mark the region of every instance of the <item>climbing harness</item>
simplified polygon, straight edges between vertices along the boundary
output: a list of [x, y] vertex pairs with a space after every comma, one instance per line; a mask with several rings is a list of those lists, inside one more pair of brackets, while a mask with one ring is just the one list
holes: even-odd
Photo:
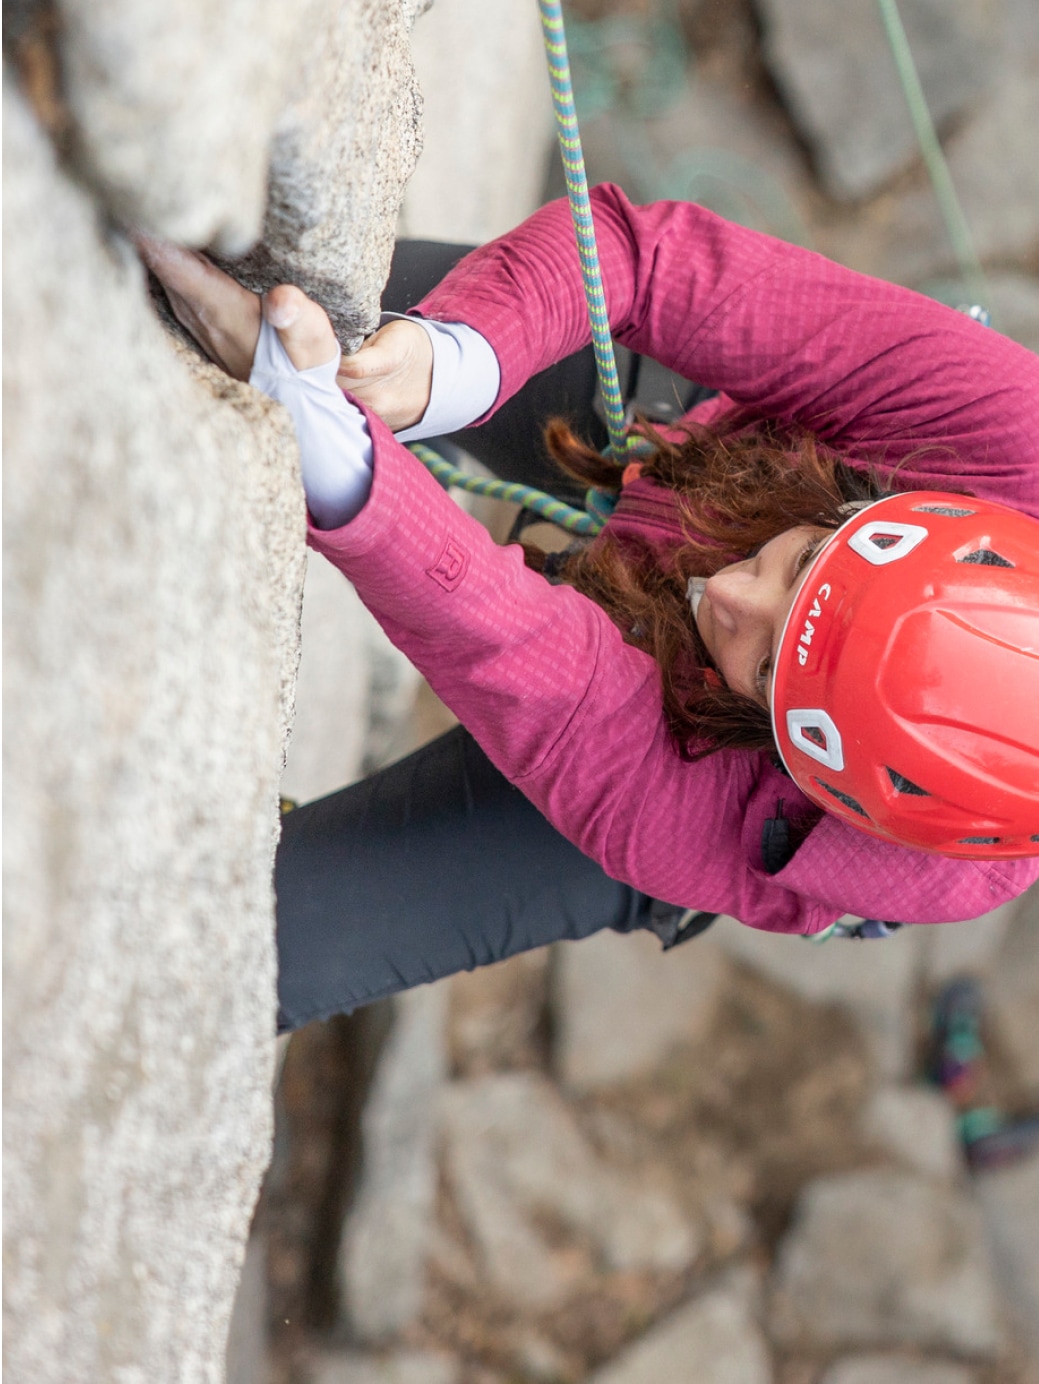
[[872, 919], [866, 919], [854, 922], [837, 921], [821, 932], [806, 935], [806, 940], [814, 944], [819, 944], [835, 938], [841, 938], [853, 940], [875, 940], [888, 938], [903, 927], [903, 924]]

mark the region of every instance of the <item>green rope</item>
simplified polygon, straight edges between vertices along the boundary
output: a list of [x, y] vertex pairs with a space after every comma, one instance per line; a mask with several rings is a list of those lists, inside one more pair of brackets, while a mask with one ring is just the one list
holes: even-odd
[[980, 305], [987, 300], [986, 281], [933, 122], [897, 4], [897, 0], [878, 0], [882, 19], [908, 106], [922, 156], [966, 287]]
[[458, 488], [467, 492], [518, 503], [525, 509], [571, 533], [595, 536], [601, 529], [606, 518], [574, 508], [538, 489], [520, 484], [474, 476], [453, 465], [432, 449], [420, 443], [412, 443], [408, 448], [445, 489]]
[[571, 214], [574, 226], [591, 328], [592, 341], [610, 440], [610, 451], [616, 460], [623, 458], [628, 449], [623, 406], [596, 244], [587, 179], [578, 125], [560, 0], [538, 0], [559, 142]]

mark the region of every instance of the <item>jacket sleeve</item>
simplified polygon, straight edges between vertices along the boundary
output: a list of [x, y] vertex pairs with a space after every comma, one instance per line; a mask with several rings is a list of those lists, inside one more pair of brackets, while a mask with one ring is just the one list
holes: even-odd
[[[1039, 358], [997, 332], [918, 294], [848, 270], [806, 250], [734, 225], [691, 203], [663, 203], [634, 207], [619, 189], [605, 184], [591, 195], [610, 319], [617, 340], [724, 394], [755, 414], [809, 429], [849, 459], [899, 471], [898, 488], [933, 487], [943, 482], [1039, 515]], [[502, 368], [501, 403], [533, 374], [585, 344], [589, 337], [579, 266], [565, 203], [552, 203], [507, 236], [469, 255], [419, 307], [422, 314], [471, 324], [492, 343]]]
[[[670, 744], [663, 719], [657, 671], [650, 658], [626, 645], [602, 609], [568, 587], [554, 587], [524, 566], [519, 547], [497, 548], [479, 525], [459, 509], [375, 416], [368, 415], [376, 455], [372, 492], [358, 518], [337, 531], [310, 530], [310, 542], [350, 578], [391, 639], [411, 658], [496, 764], [561, 832], [613, 876], [668, 902], [730, 914], [754, 926], [789, 932], [815, 932], [855, 906], [858, 877], [876, 882], [878, 863], [872, 856], [845, 875], [846, 902], [816, 897], [801, 879], [792, 887], [755, 867], [756, 852], [747, 849], [748, 807], [760, 799], [758, 757], [724, 752], [694, 766], [681, 761]], [[941, 880], [931, 901], [941, 917], [968, 916], [994, 906], [990, 893], [962, 887], [969, 875], [933, 858], [918, 867]]]

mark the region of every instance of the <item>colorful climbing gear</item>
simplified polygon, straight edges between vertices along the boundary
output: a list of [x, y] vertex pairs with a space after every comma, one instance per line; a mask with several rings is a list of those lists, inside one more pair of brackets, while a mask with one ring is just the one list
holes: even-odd
[[988, 1079], [983, 1031], [983, 998], [980, 985], [973, 977], [959, 977], [949, 982], [936, 997], [932, 1016], [928, 1076], [943, 1092], [957, 1112], [957, 1126], [968, 1167], [976, 1172], [1004, 1166], [1033, 1154], [1039, 1144], [1039, 1114], [1008, 1116], [986, 1098]]

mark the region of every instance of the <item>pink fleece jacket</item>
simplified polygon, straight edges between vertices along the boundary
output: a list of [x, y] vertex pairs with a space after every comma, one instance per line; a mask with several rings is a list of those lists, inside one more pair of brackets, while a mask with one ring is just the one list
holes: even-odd
[[[1020, 893], [1039, 876], [1039, 859], [993, 862], [953, 861], [882, 842], [824, 814], [783, 870], [769, 876], [760, 859], [763, 823], [801, 795], [762, 753], [723, 752], [692, 766], [677, 758], [663, 723], [657, 672], [649, 657], [627, 646], [608, 617], [589, 600], [526, 569], [518, 547], [500, 548], [458, 508], [376, 417], [370, 417], [375, 459], [371, 497], [357, 518], [339, 530], [310, 532], [310, 542], [346, 574], [393, 641], [407, 653], [496, 764], [567, 837], [614, 877], [667, 902], [727, 913], [759, 929], [797, 933], [819, 932], [844, 912], [893, 921], [936, 922], [975, 917]], [[634, 208], [617, 188], [604, 185], [592, 195], [611, 325], [619, 342], [725, 394], [694, 413], [701, 420], [734, 403], [761, 416], [807, 427], [850, 462], [898, 470], [898, 487], [963, 488], [1039, 515], [1039, 358], [993, 331], [925, 298], [850, 271], [803, 250], [730, 224], [693, 205], [666, 203]], [[503, 373], [497, 407], [534, 374], [587, 343], [589, 336], [577, 259], [565, 204], [555, 202], [512, 233], [467, 257], [420, 306], [426, 316], [475, 326], [495, 348]]]

